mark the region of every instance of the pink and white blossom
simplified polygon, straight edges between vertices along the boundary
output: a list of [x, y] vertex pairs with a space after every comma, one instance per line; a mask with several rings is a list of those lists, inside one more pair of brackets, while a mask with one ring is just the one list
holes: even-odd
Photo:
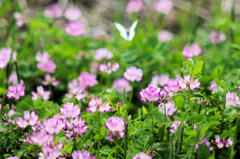
[[198, 79], [191, 79], [189, 75], [185, 76], [184, 75], [184, 79], [179, 81], [179, 86], [180, 84], [181, 89], [185, 89], [186, 90], [190, 89], [194, 91], [195, 91], [196, 88], [201, 88], [201, 85]]
[[218, 92], [219, 90], [217, 86], [216, 81], [211, 81], [211, 86], [207, 88], [210, 90], [214, 93], [214, 92]]
[[147, 88], [141, 90], [141, 92], [139, 94], [141, 101], [146, 102], [157, 102], [159, 100], [160, 92], [160, 88], [158, 86], [151, 84], [149, 84]]
[[155, 3], [154, 6], [155, 10], [160, 13], [167, 14], [165, 15], [169, 14], [173, 7], [173, 2], [170, 0], [157, 0], [159, 1]]
[[145, 153], [141, 152], [137, 154], [131, 159], [152, 159], [152, 156], [149, 155]]
[[143, 2], [140, 0], [129, 0], [129, 1], [126, 7], [126, 12], [128, 13], [139, 12], [144, 6]]
[[166, 30], [163, 30], [158, 33], [158, 38], [159, 42], [168, 42], [172, 39], [173, 35], [173, 34]]
[[59, 5], [56, 3], [46, 8], [44, 12], [45, 16], [51, 18], [58, 18], [62, 17], [63, 13], [63, 9], [61, 9]]
[[24, 111], [24, 115], [22, 119], [21, 117], [16, 118], [16, 124], [17, 126], [23, 128], [21, 129], [25, 129], [28, 125], [35, 126], [39, 120], [39, 119], [35, 112], [31, 112], [30, 114], [30, 111]]
[[214, 30], [213, 29], [209, 36], [210, 40], [211, 40], [212, 44], [220, 43], [226, 40], [226, 35], [225, 34], [220, 32], [221, 33], [219, 33]]
[[65, 29], [65, 30], [68, 35], [75, 36], [80, 36], [85, 35], [85, 29], [84, 31], [85, 27], [84, 24], [78, 21], [74, 21], [76, 22], [71, 22], [68, 24], [67, 25]]
[[81, 17], [82, 13], [80, 9], [75, 7], [71, 7], [67, 8], [64, 14], [64, 17], [69, 20], [71, 21], [75, 21], [79, 19]]
[[192, 58], [194, 56], [199, 56], [202, 52], [202, 51], [199, 45], [198, 45], [194, 43], [195, 44], [193, 44], [190, 46], [186, 45], [183, 50], [182, 53], [183, 56], [188, 59], [188, 58]]
[[88, 151], [84, 150], [82, 151], [80, 150], [76, 150], [78, 151], [74, 151], [72, 154], [72, 159], [96, 159], [96, 156], [91, 156], [91, 155]]
[[38, 99], [39, 98], [41, 98], [46, 101], [49, 100], [51, 92], [49, 91], [44, 91], [43, 87], [42, 86], [38, 86], [37, 88], [37, 92], [32, 92], [32, 100], [34, 101]]
[[126, 124], [123, 120], [122, 118], [115, 116], [116, 117], [112, 117], [108, 118], [107, 123], [105, 125], [106, 129], [110, 130], [110, 134], [108, 134], [109, 138], [109, 141], [113, 141], [114, 139], [119, 138], [117, 139], [124, 137], [125, 135], [124, 131]]
[[108, 72], [106, 73], [111, 74], [112, 72], [116, 72], [120, 67], [118, 63], [113, 63], [113, 64], [110, 62], [106, 63], [108, 64], [101, 64], [99, 67], [99, 71], [102, 72]]
[[0, 69], [5, 69], [7, 65], [10, 60], [11, 54], [12, 53], [12, 49], [9, 47], [7, 48], [2, 48], [0, 51]]
[[127, 93], [131, 92], [132, 88], [129, 82], [127, 82], [129, 81], [123, 78], [119, 78], [119, 79], [114, 80], [113, 84], [112, 89], [117, 88], [117, 90], [119, 93], [123, 93], [123, 89], [125, 88], [125, 92]]
[[106, 102], [102, 103], [102, 98], [92, 98], [90, 102], [88, 104], [89, 107], [85, 109], [87, 110], [91, 113], [93, 113], [97, 111], [105, 113], [106, 112], [110, 112], [114, 110], [109, 106], [109, 102]]
[[127, 68], [125, 73], [123, 74], [124, 78], [132, 82], [136, 81], [140, 82], [143, 76], [142, 71], [141, 69], [134, 66]]
[[58, 86], [60, 82], [56, 80], [56, 78], [50, 76], [50, 74], [46, 74], [45, 77], [45, 81], [40, 82], [44, 85], [49, 85]]
[[100, 48], [95, 51], [95, 55], [94, 58], [99, 61], [107, 59], [112, 59], [113, 57], [113, 53], [105, 48]]
[[172, 134], [176, 133], [176, 132], [178, 128], [181, 123], [180, 121], [174, 121], [174, 123], [170, 124], [171, 129], [170, 130], [171, 135]]
[[68, 102], [66, 103], [62, 106], [64, 107], [59, 110], [59, 111], [64, 117], [68, 119], [70, 118], [74, 118], [80, 116], [80, 114], [81, 110], [80, 110], [78, 105], [76, 104], [75, 106], [73, 102]]
[[12, 98], [16, 98], [14, 99], [19, 100], [20, 96], [25, 96], [25, 85], [22, 83], [18, 84], [13, 84], [13, 86], [9, 86], [7, 92], [7, 97], [8, 99]]
[[159, 75], [161, 76], [156, 75], [152, 78], [152, 82], [151, 83], [155, 85], [158, 85], [163, 86], [167, 84], [169, 79], [169, 76], [162, 74], [164, 75]]
[[173, 115], [177, 110], [175, 107], [175, 106], [174, 102], [169, 101], [169, 102], [165, 104], [166, 103], [162, 103], [158, 105], [159, 109], [159, 111], [161, 111], [164, 115], [165, 113], [166, 110], [166, 115], [170, 116], [171, 118]]
[[239, 98], [235, 92], [228, 92], [226, 95], [226, 106], [229, 106], [238, 107], [240, 104]]

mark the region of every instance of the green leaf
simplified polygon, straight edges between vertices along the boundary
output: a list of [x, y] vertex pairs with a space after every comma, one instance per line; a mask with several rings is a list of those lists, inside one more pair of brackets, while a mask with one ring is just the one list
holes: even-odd
[[148, 114], [147, 109], [143, 106], [142, 105], [142, 110], [144, 114]]
[[197, 151], [197, 155], [198, 157], [196, 158], [201, 159], [208, 159], [210, 155], [210, 150], [208, 146], [204, 144], [201, 144], [198, 149]]
[[205, 62], [202, 61], [196, 61], [198, 62], [194, 65], [192, 75], [193, 75], [193, 79], [194, 78], [198, 77], [201, 73], [203, 67], [203, 63]]

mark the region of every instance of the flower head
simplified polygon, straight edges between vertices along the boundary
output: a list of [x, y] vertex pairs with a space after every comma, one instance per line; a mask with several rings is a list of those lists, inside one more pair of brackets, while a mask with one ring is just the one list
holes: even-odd
[[50, 74], [46, 74], [45, 77], [45, 81], [40, 82], [44, 85], [49, 85], [58, 86], [59, 85], [59, 81], [56, 80], [56, 78], [50, 76]]
[[96, 75], [95, 75], [91, 73], [86, 72], [82, 72], [78, 78], [79, 85], [81, 88], [85, 88], [84, 89], [89, 87], [93, 87], [98, 84], [98, 81], [96, 79]]
[[14, 99], [18, 100], [20, 96], [25, 96], [25, 85], [22, 83], [18, 84], [13, 84], [13, 86], [10, 86], [8, 87], [7, 96], [8, 99], [12, 98], [16, 98]]
[[30, 137], [30, 141], [34, 144], [36, 144], [40, 146], [42, 146], [46, 144], [48, 144], [54, 141], [54, 139], [53, 135], [50, 135], [46, 132], [48, 131], [46, 131], [42, 129], [42, 130], [38, 132], [34, 132]]
[[63, 11], [57, 3], [53, 4], [53, 5], [46, 8], [44, 12], [45, 16], [51, 18], [58, 18], [62, 17], [63, 13]]
[[75, 21], [79, 19], [81, 17], [82, 13], [80, 9], [75, 7], [69, 7], [71, 8], [67, 8], [64, 14], [64, 17], [69, 20], [71, 21]]
[[95, 51], [95, 55], [94, 58], [99, 61], [106, 59], [112, 59], [113, 57], [113, 56], [112, 52], [108, 50], [105, 48], [100, 48]]
[[128, 93], [132, 90], [130, 83], [125, 79], [124, 78], [120, 78], [115, 80], [114, 80], [112, 88], [113, 89], [117, 87], [117, 91], [121, 93], [123, 93], [123, 90], [125, 86], [125, 92]]
[[215, 136], [215, 143], [219, 149], [224, 147], [224, 143], [223, 142], [220, 138], [219, 136]]
[[17, 157], [13, 156], [12, 157], [8, 157], [5, 159], [20, 159]]
[[207, 88], [210, 90], [214, 93], [214, 92], [218, 92], [219, 90], [217, 87], [217, 85], [215, 81], [211, 81], [211, 86]]
[[50, 57], [47, 52], [44, 51], [42, 54], [39, 52], [37, 52], [36, 60], [40, 63], [37, 64], [37, 68], [38, 68], [44, 72], [54, 73], [56, 68], [56, 66], [54, 62], [50, 59]]
[[190, 46], [186, 45], [183, 50], [182, 53], [183, 56], [188, 59], [188, 58], [192, 58], [194, 56], [199, 56], [200, 55], [202, 51], [199, 45], [198, 45], [194, 43], [192, 46]]
[[32, 99], [34, 101], [38, 99], [38, 98], [42, 98], [43, 100], [47, 101], [50, 97], [51, 92], [49, 91], [44, 91], [43, 87], [42, 86], [38, 86], [37, 88], [37, 92], [32, 92], [32, 96], [33, 94]]
[[109, 105], [109, 102], [106, 102], [102, 103], [102, 99], [100, 98], [92, 98], [90, 102], [88, 104], [89, 107], [87, 109], [90, 113], [94, 113], [96, 111], [103, 112], [103, 113], [112, 111], [112, 109]]
[[129, 1], [126, 8], [126, 12], [129, 13], [138, 12], [142, 9], [144, 5], [142, 1], [140, 0], [129, 0]]
[[0, 69], [5, 69], [10, 59], [12, 50], [9, 46], [8, 48], [2, 48], [0, 51]]
[[72, 89], [69, 94], [64, 95], [67, 97], [65, 98], [75, 98], [79, 101], [81, 102], [83, 98], [86, 98], [88, 96], [87, 93], [86, 94], [83, 90], [79, 89]]
[[106, 73], [111, 74], [112, 72], [116, 72], [119, 68], [120, 67], [118, 63], [113, 63], [113, 64], [109, 62], [106, 64], [101, 64], [99, 68], [99, 71], [102, 72], [108, 72]]
[[70, 22], [65, 29], [65, 30], [68, 35], [77, 36], [81, 36], [85, 34], [85, 32], [84, 28], [85, 28], [84, 24], [83, 24], [80, 22], [78, 21], [74, 21], [76, 22]]
[[212, 44], [219, 43], [220, 43], [226, 40], [226, 36], [222, 33], [218, 33], [214, 30], [210, 33], [209, 37], [212, 43]]
[[8, 82], [11, 83], [12, 81], [13, 84], [17, 84], [18, 83], [17, 74], [18, 73], [14, 72], [10, 75]]
[[181, 123], [180, 121], [174, 121], [174, 123], [170, 124], [170, 128], [171, 126], [170, 132], [171, 134], [176, 133], [176, 132], [178, 128]]
[[76, 150], [78, 151], [74, 151], [72, 154], [72, 159], [96, 159], [96, 156], [91, 156], [91, 155], [88, 151], [84, 150], [82, 151], [80, 150]]
[[34, 126], [38, 123], [39, 119], [35, 112], [32, 112], [31, 115], [29, 111], [24, 111], [24, 115], [22, 119], [21, 117], [16, 118], [16, 124], [17, 126], [23, 128], [21, 129], [25, 129], [28, 125]]
[[139, 82], [141, 81], [142, 77], [143, 76], [142, 71], [141, 69], [134, 66], [127, 68], [126, 72], [123, 74], [124, 78], [131, 81], [132, 82], [136, 81], [135, 80]]
[[109, 139], [109, 141], [111, 141], [115, 139], [116, 138], [121, 138], [125, 136], [124, 129], [126, 125], [126, 124], [123, 120], [122, 118], [115, 116], [116, 117], [112, 117], [108, 118], [107, 123], [105, 125], [106, 129], [110, 130]]
[[169, 14], [173, 7], [173, 4], [171, 0], [157, 0], [159, 1], [155, 3], [154, 6], [155, 10], [160, 13], [167, 14], [165, 15]]
[[172, 118], [173, 114], [178, 110], [175, 108], [175, 106], [174, 102], [169, 101], [169, 102], [165, 104], [166, 103], [162, 103], [158, 105], [159, 109], [159, 111], [161, 111], [164, 115], [166, 110], [166, 115], [171, 116]]
[[141, 152], [137, 154], [131, 159], [151, 159], [153, 158], [149, 155], [145, 153]]
[[161, 76], [155, 75], [152, 79], [152, 80], [151, 84], [163, 86], [167, 84], [169, 79], [170, 78], [166, 75], [159, 75]]
[[158, 40], [161, 42], [167, 42], [171, 40], [173, 35], [173, 34], [167, 31], [167, 30], [163, 30], [159, 32], [158, 35]]
[[45, 119], [43, 122], [43, 126], [46, 131], [50, 134], [59, 134], [60, 131], [65, 129], [67, 126], [66, 120], [59, 115], [54, 115], [53, 117], [49, 119]]
[[191, 79], [189, 75], [183, 77], [185, 78], [179, 81], [179, 86], [180, 84], [181, 89], [185, 89], [186, 90], [190, 89], [194, 91], [195, 91], [195, 88], [200, 88], [201, 86], [201, 84], [200, 84], [198, 79], [194, 80], [195, 79]]
[[64, 107], [59, 110], [59, 111], [64, 117], [68, 119], [71, 118], [78, 117], [80, 114], [81, 110], [80, 110], [78, 105], [74, 105], [74, 104], [72, 101], [71, 103], [69, 102], [66, 103], [62, 106]]
[[228, 92], [226, 95], [226, 106], [231, 106], [238, 107], [240, 104], [239, 98], [235, 92], [230, 93], [232, 92]]
[[16, 21], [16, 25], [19, 27], [23, 26], [26, 22], [27, 20], [25, 16], [18, 12], [15, 12], [13, 16], [14, 16], [14, 18]]
[[143, 102], [155, 102], [159, 100], [160, 92], [160, 88], [158, 86], [151, 84], [149, 84], [147, 88], [141, 90], [141, 92], [139, 94], [140, 97]]

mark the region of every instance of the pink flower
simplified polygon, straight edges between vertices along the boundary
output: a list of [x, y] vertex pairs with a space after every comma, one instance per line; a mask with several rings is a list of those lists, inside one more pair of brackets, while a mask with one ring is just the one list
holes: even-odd
[[141, 81], [142, 77], [143, 76], [142, 71], [141, 69], [134, 66], [127, 68], [126, 72], [123, 74], [124, 78], [131, 81], [132, 82], [136, 81], [135, 80], [139, 82]]
[[181, 89], [180, 85], [179, 84], [179, 80], [175, 79], [169, 79], [167, 82], [165, 88], [164, 86], [165, 91], [169, 94], [168, 95], [172, 96], [174, 94], [172, 93], [177, 93], [179, 89]]
[[120, 67], [118, 63], [113, 63], [113, 64], [109, 62], [106, 64], [101, 64], [99, 68], [99, 71], [102, 72], [108, 72], [106, 73], [111, 74], [112, 72], [116, 72]]
[[85, 125], [85, 121], [80, 117], [79, 118], [77, 117], [71, 119], [69, 119], [71, 120], [67, 122], [67, 125], [70, 130], [71, 128], [71, 131], [65, 131], [65, 135], [66, 133], [68, 138], [69, 137], [74, 136], [74, 138], [77, 134], [80, 137], [85, 134], [88, 129], [89, 128]]
[[200, 47], [198, 47], [200, 46], [194, 43], [192, 46], [188, 46], [188, 45], [185, 46], [183, 51], [182, 54], [184, 57], [188, 59], [188, 58], [192, 58], [194, 56], [199, 56], [200, 55], [202, 51]]
[[64, 17], [69, 20], [71, 21], [75, 21], [79, 19], [81, 17], [82, 13], [80, 9], [75, 7], [69, 7], [71, 8], [67, 8], [64, 14]]
[[79, 101], [81, 102], [84, 97], [85, 99], [88, 95], [86, 93], [85, 94], [83, 90], [79, 89], [74, 89], [70, 91], [70, 93], [65, 95], [67, 99], [68, 98], [75, 98]]
[[129, 0], [129, 1], [126, 8], [126, 12], [129, 13], [138, 12], [142, 9], [144, 5], [142, 1], [140, 0]]
[[38, 144], [36, 145], [42, 146], [46, 144], [48, 144], [54, 141], [54, 139], [53, 135], [51, 135], [47, 134], [47, 133], [46, 131], [42, 129], [40, 132], [34, 132], [30, 137], [30, 141], [34, 144]]
[[99, 68], [99, 64], [96, 62], [91, 62], [90, 71], [92, 73], [96, 73], [97, 72]]
[[218, 92], [219, 90], [217, 87], [217, 85], [215, 81], [212, 81], [211, 84], [211, 86], [207, 88], [210, 90], [214, 93], [214, 92]]
[[151, 84], [163, 86], [167, 84], [169, 79], [170, 78], [166, 75], [159, 75], [161, 76], [155, 75], [152, 79], [152, 80]]
[[45, 77], [45, 81], [40, 82], [44, 85], [51, 85], [55, 86], [59, 85], [59, 81], [56, 80], [56, 78], [52, 77], [51, 78], [49, 74], [46, 74]]
[[44, 90], [42, 86], [38, 86], [37, 88], [37, 92], [32, 92], [33, 97], [32, 98], [33, 101], [38, 100], [36, 99], [41, 98], [46, 101], [50, 98], [50, 96], [51, 92], [49, 91], [44, 91]]
[[64, 119], [59, 115], [54, 115], [53, 117], [49, 119], [45, 119], [43, 122], [43, 126], [46, 131], [50, 134], [59, 134], [60, 131], [65, 129], [67, 126], [65, 119]]
[[174, 121], [174, 123], [170, 124], [171, 129], [170, 130], [171, 135], [172, 134], [176, 133], [176, 132], [178, 128], [181, 123], [180, 121]]
[[109, 141], [111, 141], [115, 139], [115, 138], [119, 138], [117, 139], [124, 137], [125, 135], [124, 131], [126, 124], [123, 120], [123, 119], [117, 116], [113, 117], [108, 118], [107, 123], [105, 125], [106, 129], [110, 130], [110, 134], [108, 135], [109, 137]]
[[6, 158], [7, 159], [20, 159], [17, 157], [14, 156]]
[[50, 59], [50, 57], [47, 52], [44, 51], [42, 55], [40, 52], [37, 52], [36, 60], [40, 63], [37, 64], [37, 68], [38, 68], [44, 72], [54, 73], [56, 68], [56, 66], [54, 62]]
[[159, 111], [161, 111], [164, 115], [165, 113], [165, 108], [166, 110], [166, 115], [171, 116], [172, 118], [173, 114], [178, 110], [175, 108], [175, 106], [174, 102], [169, 101], [169, 102], [165, 104], [163, 103], [162, 103], [158, 105], [159, 109]]
[[77, 150], [78, 151], [74, 151], [72, 154], [72, 159], [96, 159], [96, 156], [91, 156], [91, 155], [88, 151], [84, 150], [83, 151]]
[[100, 98], [92, 98], [90, 102], [88, 104], [89, 107], [85, 109], [87, 110], [91, 113], [94, 113], [95, 111], [104, 112], [102, 113], [109, 112], [113, 111], [111, 107], [109, 106], [109, 102], [106, 102], [102, 103], [102, 99]]
[[2, 48], [0, 51], [0, 69], [5, 69], [10, 59], [12, 50], [9, 46], [8, 48]]
[[78, 78], [79, 84], [80, 85], [81, 85], [86, 88], [91, 87], [93, 87], [98, 84], [98, 81], [96, 79], [96, 75], [94, 75], [90, 73], [86, 72], [82, 72]]
[[232, 92], [228, 92], [226, 95], [226, 106], [231, 106], [238, 107], [240, 104], [239, 98], [235, 92], [230, 93]]
[[24, 111], [24, 117], [22, 118], [20, 117], [16, 118], [16, 124], [17, 126], [23, 128], [21, 129], [25, 129], [28, 125], [35, 126], [39, 120], [39, 119], [35, 112], [32, 112], [31, 115], [29, 111]]
[[139, 95], [141, 99], [141, 101], [146, 102], [155, 102], [159, 100], [160, 92], [160, 88], [158, 86], [151, 84], [149, 84], [147, 88], [141, 90], [141, 93], [140, 91]]
[[196, 132], [197, 130], [197, 126], [195, 122], [193, 127]]
[[222, 33], [218, 33], [214, 30], [213, 29], [209, 36], [210, 39], [213, 44], [218, 43], [220, 43], [226, 40], [226, 36]]
[[167, 31], [167, 30], [163, 30], [158, 33], [158, 38], [159, 42], [167, 42], [171, 40], [173, 35], [173, 34]]
[[114, 80], [112, 88], [113, 89], [117, 87], [117, 91], [121, 93], [123, 93], [123, 89], [125, 86], [125, 92], [128, 93], [132, 90], [131, 86], [127, 80], [123, 78], [119, 78], [119, 79]]
[[240, 86], [236, 89], [239, 91], [240, 91]]
[[108, 50], [105, 48], [99, 48], [101, 49], [97, 49], [95, 52], [95, 54], [94, 58], [99, 61], [106, 59], [112, 59], [113, 57], [113, 56], [112, 52]]
[[17, 12], [15, 12], [13, 16], [14, 16], [14, 18], [16, 21], [16, 25], [19, 27], [23, 26], [26, 22], [26, 20], [27, 22], [26, 17], [24, 17], [21, 13]]
[[195, 91], [195, 88], [201, 88], [201, 84], [200, 84], [198, 79], [194, 80], [189, 78], [191, 77], [188, 75], [183, 77], [185, 78], [184, 79], [179, 81], [179, 84], [182, 90], [183, 89], [188, 90], [189, 88], [194, 91]]
[[219, 149], [224, 147], [224, 143], [223, 142], [220, 138], [219, 136], [215, 136], [215, 143]]
[[80, 23], [82, 22], [76, 21], [74, 22], [70, 22], [65, 29], [66, 33], [69, 35], [76, 36], [80, 36], [85, 34], [85, 32], [84, 28], [85, 28], [84, 24]]
[[145, 153], [141, 152], [137, 154], [131, 159], [151, 159], [153, 158], [149, 155]]
[[154, 6], [155, 10], [160, 13], [167, 14], [165, 15], [169, 14], [173, 7], [173, 4], [171, 0], [157, 0], [159, 1], [155, 3]]
[[74, 105], [72, 101], [71, 103], [69, 102], [66, 103], [62, 106], [64, 107], [59, 110], [59, 111], [64, 117], [68, 119], [71, 118], [77, 117], [81, 115], [80, 114], [81, 110], [80, 110], [78, 105]]
[[62, 17], [63, 13], [63, 11], [57, 3], [53, 4], [53, 5], [46, 8], [44, 12], [45, 16], [51, 18], [58, 18]]
[[232, 146], [233, 142], [231, 137], [229, 138], [225, 141], [225, 146], [228, 147]]
[[63, 147], [62, 142], [57, 142], [55, 145], [54, 142], [53, 142], [49, 144], [45, 144], [43, 148], [42, 146], [42, 152], [39, 152], [38, 157], [39, 155], [39, 159], [56, 159], [61, 157], [62, 155], [60, 151], [58, 151], [64, 148], [64, 145]]
[[24, 93], [25, 89], [25, 85], [22, 83], [18, 84], [13, 84], [13, 86], [10, 86], [8, 87], [7, 96], [8, 99], [12, 98], [16, 98], [14, 99], [18, 100], [20, 96], [25, 96], [25, 91]]
[[11, 83], [12, 81], [13, 84], [17, 84], [18, 83], [17, 74], [18, 73], [14, 72], [9, 76], [9, 78], [8, 82]]
[[201, 144], [204, 144], [209, 147], [210, 151], [213, 151], [214, 149], [215, 148], [211, 147], [211, 142], [208, 141], [208, 139], [204, 140], [204, 138], [200, 138], [201, 142], [197, 144], [196, 144], [195, 148], [195, 152], [197, 152], [197, 150]]

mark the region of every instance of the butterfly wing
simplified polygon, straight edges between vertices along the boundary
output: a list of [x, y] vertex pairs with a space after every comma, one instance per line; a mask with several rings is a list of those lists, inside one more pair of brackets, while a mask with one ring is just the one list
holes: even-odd
[[121, 24], [115, 22], [114, 24], [117, 29], [120, 33], [121, 36], [126, 40], [128, 40], [128, 34], [126, 28], [125, 30], [125, 26], [124, 28]]
[[135, 34], [135, 29], [137, 25], [138, 21], [137, 20], [135, 21], [134, 22], [131, 26], [129, 30], [128, 42], [129, 40], [130, 42], [133, 38]]

